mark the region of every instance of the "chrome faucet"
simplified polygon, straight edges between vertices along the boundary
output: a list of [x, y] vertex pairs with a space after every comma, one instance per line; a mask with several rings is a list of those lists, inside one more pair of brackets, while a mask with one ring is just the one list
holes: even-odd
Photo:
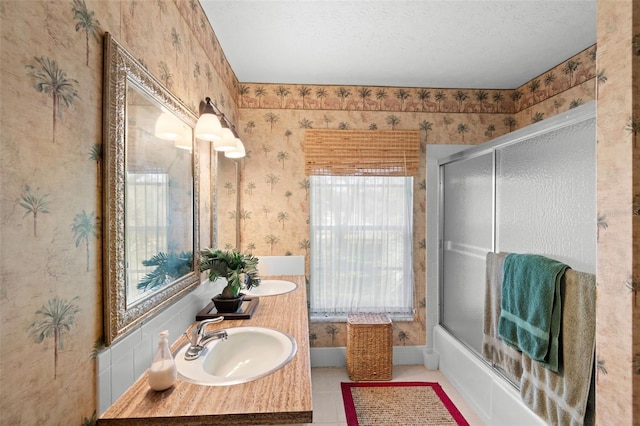
[[209, 333], [205, 333], [206, 325], [220, 322], [225, 318], [221, 317], [201, 321], [193, 328], [192, 335], [190, 339], [190, 346], [185, 353], [185, 360], [189, 361], [197, 359], [204, 349], [205, 344], [212, 340], [225, 339], [227, 338], [227, 334], [226, 330], [219, 330]]

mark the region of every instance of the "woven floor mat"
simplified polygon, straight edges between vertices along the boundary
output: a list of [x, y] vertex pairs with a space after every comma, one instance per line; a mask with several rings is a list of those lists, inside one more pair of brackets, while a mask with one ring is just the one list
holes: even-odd
[[345, 382], [341, 384], [347, 422], [349, 426], [413, 425], [417, 426], [436, 425], [468, 425], [463, 416], [451, 401], [438, 383], [426, 382]]

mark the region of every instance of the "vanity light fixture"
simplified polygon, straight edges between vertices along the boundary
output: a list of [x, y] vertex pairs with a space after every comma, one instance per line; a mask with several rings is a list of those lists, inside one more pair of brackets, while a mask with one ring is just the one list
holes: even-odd
[[224, 153], [225, 157], [233, 159], [239, 159], [245, 157], [246, 153], [245, 148], [243, 143], [239, 137], [234, 127], [232, 127], [232, 131], [234, 135], [235, 139], [235, 148]]
[[222, 126], [210, 98], [206, 96], [205, 101], [201, 101], [199, 107], [199, 113], [200, 115], [197, 122], [195, 130], [195, 137], [204, 140], [215, 143], [217, 141], [222, 139]]
[[214, 149], [217, 151], [229, 151], [235, 149], [236, 147], [235, 135], [233, 133], [231, 129], [231, 122], [230, 124], [224, 115], [222, 117], [222, 137], [218, 140], [214, 141]]
[[196, 124], [195, 133], [196, 138], [212, 142], [214, 146], [214, 150], [224, 152], [234, 150], [236, 147], [235, 136], [231, 130], [233, 126], [228, 120], [220, 109], [211, 102], [211, 98], [206, 97], [205, 100], [200, 102], [199, 109], [200, 116]]

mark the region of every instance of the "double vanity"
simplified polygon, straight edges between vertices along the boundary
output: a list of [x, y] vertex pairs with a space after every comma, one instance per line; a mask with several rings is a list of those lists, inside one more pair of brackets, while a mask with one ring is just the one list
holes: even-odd
[[[104, 336], [106, 347], [128, 335], [142, 334], [141, 328], [166, 307], [185, 301], [185, 295], [200, 285], [201, 277], [199, 254], [200, 160], [194, 132], [198, 118], [182, 101], [170, 92], [109, 33], [104, 34], [104, 185], [105, 199], [102, 220], [110, 225], [104, 235], [104, 318]], [[221, 322], [204, 324], [195, 317], [186, 337], [181, 337], [170, 349], [177, 359], [178, 379], [169, 389], [159, 392], [149, 389], [147, 370], [100, 418], [98, 424], [238, 425], [310, 423], [312, 418], [308, 323], [304, 268], [286, 270], [291, 275], [280, 276], [283, 270], [268, 272], [268, 262], [262, 272], [271, 281], [251, 292], [253, 298], [251, 314], [225, 317]], [[130, 216], [126, 206], [136, 206], [145, 204], [144, 212], [136, 211], [135, 227], [125, 226]], [[148, 198], [158, 201], [156, 207], [147, 198], [143, 203], [135, 195], [139, 193], [151, 194]], [[157, 235], [168, 235], [165, 247], [158, 247]], [[132, 352], [122, 363], [135, 364], [136, 351]], [[189, 350], [190, 361], [186, 361], [183, 351]], [[295, 283], [293, 291], [287, 281]]]
[[311, 380], [305, 276], [265, 277], [264, 286], [255, 288], [254, 297], [259, 297], [259, 304], [250, 319], [230, 319], [206, 325], [206, 332], [214, 334], [219, 330], [226, 330], [226, 339], [216, 339], [208, 343], [198, 360], [184, 361], [184, 354], [191, 344], [185, 335], [173, 344], [172, 351], [175, 355], [179, 376], [174, 386], [160, 393], [149, 389], [147, 373], [143, 374], [99, 419], [99, 425], [179, 424], [184, 425], [247, 425], [270, 424], [303, 424], [312, 422]]

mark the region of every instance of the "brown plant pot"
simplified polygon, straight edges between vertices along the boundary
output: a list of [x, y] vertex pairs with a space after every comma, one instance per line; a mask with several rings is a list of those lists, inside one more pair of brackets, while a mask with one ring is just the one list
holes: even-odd
[[242, 293], [235, 298], [222, 298], [220, 293], [211, 299], [212, 300], [216, 309], [218, 313], [233, 313], [237, 312], [240, 308], [243, 302], [245, 295]]

